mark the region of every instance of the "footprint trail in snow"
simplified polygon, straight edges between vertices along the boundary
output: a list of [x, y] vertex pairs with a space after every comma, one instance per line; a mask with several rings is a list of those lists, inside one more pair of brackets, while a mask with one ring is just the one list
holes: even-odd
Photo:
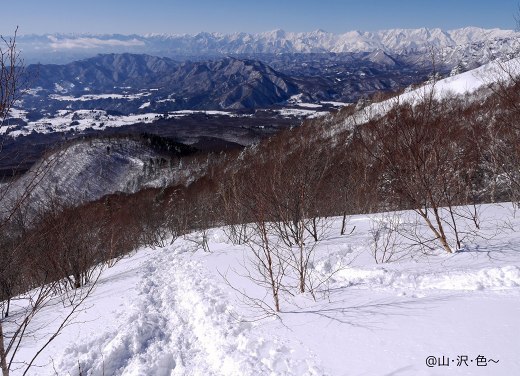
[[158, 376], [177, 375], [227, 375], [322, 375], [326, 374], [312, 357], [303, 360], [292, 356], [294, 346], [285, 340], [264, 334], [251, 323], [238, 321], [225, 293], [218, 287], [218, 283], [207, 272], [201, 263], [190, 257], [189, 253], [179, 253], [172, 249], [164, 249], [148, 261], [142, 272], [138, 288], [138, 297], [121, 316], [119, 328], [101, 334], [84, 345], [71, 347], [66, 350], [60, 365], [60, 372], [78, 372], [78, 360], [83, 374], [96, 376], [101, 375], [154, 375]]

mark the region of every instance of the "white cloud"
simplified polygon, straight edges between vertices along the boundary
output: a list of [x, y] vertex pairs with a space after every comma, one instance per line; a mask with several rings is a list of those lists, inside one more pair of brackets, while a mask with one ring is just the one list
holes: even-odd
[[102, 39], [91, 37], [86, 37], [68, 38], [60, 39], [54, 36], [48, 36], [50, 43], [51, 48], [56, 50], [71, 49], [92, 49], [104, 47], [123, 47], [142, 46], [145, 44], [143, 41], [136, 39], [127, 40], [107, 39]]

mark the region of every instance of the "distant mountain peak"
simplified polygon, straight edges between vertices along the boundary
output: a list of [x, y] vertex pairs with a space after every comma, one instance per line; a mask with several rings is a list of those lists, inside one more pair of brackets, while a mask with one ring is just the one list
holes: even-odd
[[141, 53], [159, 56], [215, 56], [244, 54], [295, 53], [309, 53], [324, 52], [328, 53], [367, 52], [382, 50], [391, 55], [412, 51], [426, 50], [432, 46], [444, 49], [454, 49], [475, 44], [490, 43], [499, 39], [511, 43], [518, 41], [520, 34], [512, 30], [486, 29], [470, 26], [464, 28], [449, 30], [443, 30], [439, 28], [399, 29], [392, 29], [369, 32], [365, 31], [351, 31], [339, 34], [327, 32], [321, 29], [309, 32], [289, 32], [279, 29], [261, 33], [246, 33], [242, 32], [230, 34], [202, 32], [193, 35], [187, 34], [107, 35], [83, 34], [56, 34], [40, 36], [19, 36], [18, 43], [28, 61], [61, 62], [55, 60], [69, 56], [74, 56], [68, 61], [77, 60], [78, 56], [92, 56], [98, 53], [114, 52], [119, 53], [126, 52]]

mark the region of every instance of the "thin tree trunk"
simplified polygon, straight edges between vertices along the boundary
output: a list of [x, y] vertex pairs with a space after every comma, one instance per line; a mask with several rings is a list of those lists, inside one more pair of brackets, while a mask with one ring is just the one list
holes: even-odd
[[302, 241], [300, 239], [299, 249], [300, 247], [300, 266], [299, 264], [300, 270], [300, 284], [299, 289], [300, 287], [300, 293], [305, 293], [305, 279], [306, 266], [304, 260], [304, 245]]
[[347, 213], [345, 210], [343, 213], [342, 219], [342, 223], [341, 230], [340, 234], [343, 235], [345, 234], [346, 226], [346, 221]]
[[417, 211], [425, 221], [430, 229], [434, 234], [436, 238], [440, 241], [442, 246], [446, 251], [448, 253], [453, 253], [453, 252], [447, 241], [443, 231], [440, 233], [435, 227], [430, 220], [427, 215], [427, 213], [420, 209], [417, 210]]
[[264, 250], [266, 258], [269, 278], [269, 282], [271, 286], [272, 294], [275, 305], [276, 312], [280, 312], [280, 306], [278, 292], [278, 287], [276, 279], [274, 274], [273, 267], [273, 263], [271, 251], [269, 247], [269, 241], [266, 228], [265, 227], [265, 223], [261, 223], [261, 233]]
[[9, 376], [9, 370], [7, 366], [7, 355], [5, 352], [4, 341], [3, 328], [1, 320], [0, 321], [0, 367], [2, 371], [2, 376]]
[[453, 253], [453, 251], [449, 245], [447, 241], [447, 238], [445, 234], [444, 229], [442, 225], [440, 215], [437, 207], [433, 209], [438, 228], [439, 230], [441, 244], [442, 244], [445, 249], [448, 253]]
[[10, 309], [10, 303], [11, 299], [9, 296], [7, 299], [7, 303], [6, 310], [4, 316], [4, 318], [8, 318]]
[[461, 248], [461, 243], [455, 217], [454, 214], [451, 204], [449, 204], [448, 207], [449, 211], [453, 226], [453, 230], [455, 235], [457, 245], [457, 249], [460, 250]]

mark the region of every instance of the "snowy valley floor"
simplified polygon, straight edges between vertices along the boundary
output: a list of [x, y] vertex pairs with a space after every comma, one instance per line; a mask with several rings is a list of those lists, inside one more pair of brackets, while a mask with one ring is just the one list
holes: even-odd
[[[331, 223], [327, 236], [317, 247], [313, 270], [317, 277], [336, 272], [322, 287], [314, 301], [310, 295], [285, 296], [281, 303], [282, 313], [278, 316], [254, 320], [265, 313], [247, 305], [238, 290], [251, 297], [264, 297], [264, 292], [243, 276], [242, 263], [247, 263], [248, 247], [231, 245], [222, 229], [209, 230], [209, 253], [201, 250], [195, 242], [182, 238], [163, 248], [140, 250], [104, 272], [93, 295], [76, 318], [38, 359], [38, 366], [30, 374], [41, 375], [88, 375], [350, 375], [520, 375], [520, 212], [515, 217], [510, 204], [482, 206], [482, 236], [468, 240], [464, 250], [451, 255], [440, 253], [428, 256], [413, 253], [396, 262], [376, 264], [371, 253], [373, 216], [353, 216], [349, 222], [350, 235], [339, 236], [340, 218]], [[28, 359], [43, 341], [45, 329], [23, 342], [19, 360]], [[58, 322], [60, 310], [51, 307], [37, 318], [36, 325], [50, 328]], [[426, 365], [429, 356], [446, 363], [449, 358], [449, 365]], [[227, 275], [228, 285], [221, 274]]]

